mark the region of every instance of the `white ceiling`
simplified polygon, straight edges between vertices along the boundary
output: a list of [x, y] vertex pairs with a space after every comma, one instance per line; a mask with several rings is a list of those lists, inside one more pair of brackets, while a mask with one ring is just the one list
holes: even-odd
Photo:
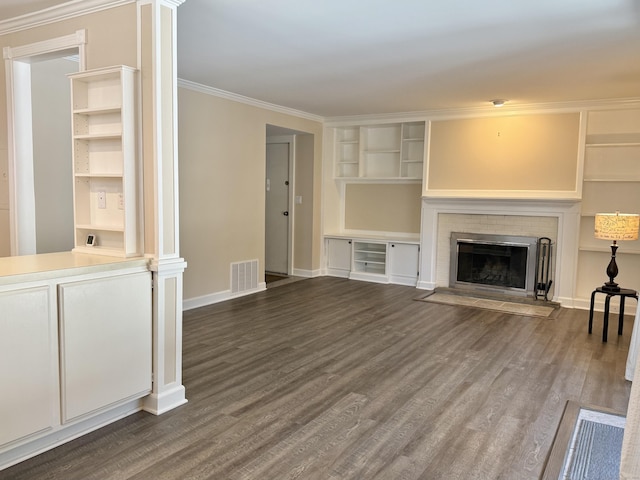
[[[182, 79], [321, 116], [329, 117], [486, 106], [494, 98], [506, 98], [511, 105], [640, 97], [640, 0], [547, 0], [525, 1], [503, 0], [293, 0], [186, 0], [178, 9], [178, 75]], [[0, 19], [65, 2], [53, 0], [0, 0]]]

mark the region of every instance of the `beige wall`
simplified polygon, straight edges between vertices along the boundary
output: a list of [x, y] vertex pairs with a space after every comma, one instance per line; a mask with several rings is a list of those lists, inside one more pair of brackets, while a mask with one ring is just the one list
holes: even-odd
[[402, 233], [420, 233], [421, 194], [422, 188], [420, 184], [347, 184], [345, 192], [345, 229], [351, 230], [380, 231]]
[[[68, 35], [82, 29], [87, 29], [86, 59], [88, 69], [124, 64], [135, 67], [137, 62], [137, 13], [136, 3], [122, 6], [45, 25], [0, 36], [0, 49], [7, 47], [17, 47]], [[5, 63], [0, 61], [0, 124], [0, 256], [9, 255], [9, 227], [8, 162], [6, 80]], [[113, 30], [117, 24], [117, 35]]]
[[313, 148], [314, 162], [296, 163], [295, 193], [304, 197], [303, 204], [295, 207], [294, 269], [317, 270], [320, 264], [320, 175], [322, 152], [322, 127], [320, 123], [263, 109], [185, 88], [179, 88], [178, 105], [180, 208], [180, 226], [181, 254], [189, 264], [184, 277], [184, 296], [186, 300], [228, 291], [230, 287], [230, 263], [258, 259], [260, 266], [260, 281], [264, 280], [265, 197], [264, 193], [266, 140], [266, 125], [271, 124], [313, 134], [313, 147], [309, 143], [312, 139], [299, 136], [297, 140], [302, 158], [309, 158], [308, 151]]
[[436, 121], [432, 122], [429, 150], [428, 179], [427, 190], [469, 190], [572, 191], [576, 190], [580, 117], [579, 113], [510, 116]]
[[72, 144], [70, 114], [70, 83], [66, 74], [78, 71], [79, 63], [63, 58], [33, 63], [31, 67], [32, 93], [33, 154], [36, 221], [36, 253], [43, 253], [69, 251], [74, 247], [73, 192]]

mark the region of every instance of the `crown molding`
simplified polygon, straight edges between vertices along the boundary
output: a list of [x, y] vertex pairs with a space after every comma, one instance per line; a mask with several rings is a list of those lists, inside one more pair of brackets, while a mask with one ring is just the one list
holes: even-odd
[[329, 126], [338, 126], [356, 123], [361, 124], [389, 121], [397, 122], [417, 120], [438, 120], [469, 117], [502, 116], [543, 113], [541, 112], [551, 113], [574, 112], [584, 110], [600, 110], [611, 109], [640, 108], [640, 98], [627, 98], [623, 99], [608, 99], [547, 103], [512, 105], [507, 104], [499, 109], [491, 105], [476, 107], [438, 109], [410, 112], [402, 112], [386, 114], [361, 115], [326, 117], [324, 122]]
[[12, 33], [30, 28], [36, 27], [86, 14], [92, 13], [111, 8], [136, 2], [136, 0], [72, 0], [65, 3], [35, 12], [0, 21], [0, 35]]
[[312, 114], [298, 110], [266, 102], [237, 94], [223, 90], [211, 87], [194, 82], [182, 79], [178, 79], [178, 86], [183, 88], [218, 97], [230, 100], [248, 105], [292, 116], [322, 123], [325, 121], [324, 117]]

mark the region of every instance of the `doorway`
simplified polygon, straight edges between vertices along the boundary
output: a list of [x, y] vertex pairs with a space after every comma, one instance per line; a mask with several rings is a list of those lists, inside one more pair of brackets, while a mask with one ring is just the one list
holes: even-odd
[[[57, 233], [74, 228], [61, 226], [69, 223], [71, 208], [67, 199], [71, 189], [58, 179], [68, 177], [71, 182], [69, 145], [63, 147], [56, 156], [66, 166], [54, 165], [52, 161], [52, 151], [46, 147], [49, 140], [38, 132], [53, 133], [52, 129], [34, 122], [36, 115], [39, 121], [52, 113], [49, 108], [52, 98], [47, 99], [47, 105], [43, 111], [32, 103], [38, 101], [38, 95], [32, 95], [32, 79], [34, 88], [38, 80], [48, 85], [49, 93], [51, 85], [45, 77], [41, 77], [42, 71], [41, 66], [46, 66], [45, 70], [58, 69], [77, 71], [85, 70], [85, 56], [86, 30], [79, 30], [72, 34], [17, 47], [5, 47], [4, 52], [7, 86], [8, 136], [9, 198], [9, 235], [11, 255], [24, 255], [69, 248], [69, 236], [57, 237]], [[63, 101], [65, 110], [66, 124], [70, 124], [70, 101]], [[71, 134], [58, 132], [54, 135], [59, 139], [64, 137], [70, 142]], [[56, 218], [52, 221], [51, 199], [54, 199]], [[52, 170], [59, 176], [52, 178], [49, 174]], [[74, 61], [62, 60], [73, 56]], [[42, 185], [46, 187], [47, 192], [43, 194]], [[64, 78], [64, 84], [68, 86], [68, 80]], [[41, 231], [37, 240], [37, 229]]]
[[265, 271], [267, 275], [286, 276], [290, 274], [290, 248], [291, 226], [290, 205], [291, 177], [290, 170], [292, 165], [293, 137], [273, 137], [267, 139], [266, 152], [265, 216]]

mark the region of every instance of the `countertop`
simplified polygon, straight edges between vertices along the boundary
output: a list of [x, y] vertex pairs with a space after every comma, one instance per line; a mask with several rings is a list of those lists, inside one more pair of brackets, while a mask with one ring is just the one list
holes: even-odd
[[129, 258], [123, 258], [72, 252], [53, 253], [5, 257], [0, 257], [0, 285], [4, 285], [24, 282], [50, 279], [83, 274], [112, 271], [127, 268], [144, 267], [148, 266], [148, 259], [143, 257]]

